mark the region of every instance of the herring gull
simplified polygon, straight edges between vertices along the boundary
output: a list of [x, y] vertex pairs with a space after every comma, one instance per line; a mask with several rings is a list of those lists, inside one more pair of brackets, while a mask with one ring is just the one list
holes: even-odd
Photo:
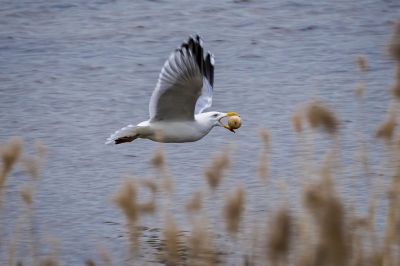
[[214, 56], [209, 52], [204, 56], [202, 41], [198, 34], [196, 37], [189, 37], [188, 41], [183, 43], [180, 48], [176, 49], [165, 62], [158, 79], [157, 84], [151, 96], [149, 107], [150, 118], [136, 125], [129, 125], [118, 130], [107, 139], [106, 144], [118, 144], [130, 142], [138, 138], [148, 139], [159, 142], [172, 143], [194, 142], [202, 138], [208, 134], [213, 127], [220, 126], [234, 132], [234, 128], [224, 124], [221, 120], [226, 117], [240, 116], [234, 112], [202, 112], [212, 106], [212, 101], [214, 78]]

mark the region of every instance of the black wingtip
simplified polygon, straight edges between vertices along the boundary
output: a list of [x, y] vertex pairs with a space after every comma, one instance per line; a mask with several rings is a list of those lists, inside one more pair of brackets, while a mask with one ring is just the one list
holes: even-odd
[[115, 144], [119, 144], [128, 142], [132, 142], [134, 140], [139, 136], [135, 135], [133, 136], [126, 136], [116, 139], [115, 138], [115, 142], [114, 140]]
[[197, 33], [196, 35], [196, 39], [199, 44], [201, 44], [201, 38]]
[[213, 87], [214, 79], [214, 68], [213, 55], [208, 52], [206, 58], [204, 66], [205, 66], [204, 73], [205, 71], [205, 75], [209, 82], [212, 87]]
[[194, 36], [189, 36], [188, 40], [185, 44], [185, 42], [181, 45], [181, 49], [185, 49], [189, 51], [190, 51], [196, 60], [196, 62], [200, 69], [202, 73], [206, 78], [209, 82], [212, 87], [213, 87], [214, 79], [214, 71], [213, 56], [211, 53], [207, 53], [206, 57], [204, 57], [204, 50], [202, 44], [202, 39], [199, 34], [197, 34], [193, 37]]

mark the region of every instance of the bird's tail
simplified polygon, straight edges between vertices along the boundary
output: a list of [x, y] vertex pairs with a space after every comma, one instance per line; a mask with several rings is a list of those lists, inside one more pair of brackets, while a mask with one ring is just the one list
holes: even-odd
[[129, 125], [127, 126], [122, 128], [118, 130], [114, 133], [106, 140], [105, 144], [119, 144], [127, 142], [130, 142], [136, 139], [139, 135], [137, 132], [137, 126]]

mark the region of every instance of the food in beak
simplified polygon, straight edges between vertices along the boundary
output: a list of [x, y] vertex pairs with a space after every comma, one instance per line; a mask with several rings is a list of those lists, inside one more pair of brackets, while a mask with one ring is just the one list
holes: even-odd
[[230, 118], [229, 116], [228, 122], [228, 126], [232, 129], [237, 129], [241, 127], [241, 120], [239, 116], [231, 116]]
[[222, 119], [222, 117], [219, 121], [222, 126], [227, 129], [234, 133], [235, 133], [235, 129], [237, 129], [241, 127], [241, 118], [237, 115], [229, 115], [229, 112], [227, 116], [224, 117], [228, 117], [228, 125], [226, 125], [221, 121]]

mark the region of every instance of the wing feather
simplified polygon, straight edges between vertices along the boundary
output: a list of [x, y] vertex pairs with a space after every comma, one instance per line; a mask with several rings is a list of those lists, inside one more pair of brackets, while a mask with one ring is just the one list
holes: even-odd
[[149, 108], [151, 121], [170, 121], [193, 120], [195, 114], [199, 113], [211, 106], [212, 100], [214, 67], [212, 55], [209, 52], [204, 59], [202, 41], [198, 35], [194, 38], [190, 37], [186, 43], [183, 43], [181, 47], [174, 51], [164, 65], [159, 76], [157, 84], [150, 101]]

